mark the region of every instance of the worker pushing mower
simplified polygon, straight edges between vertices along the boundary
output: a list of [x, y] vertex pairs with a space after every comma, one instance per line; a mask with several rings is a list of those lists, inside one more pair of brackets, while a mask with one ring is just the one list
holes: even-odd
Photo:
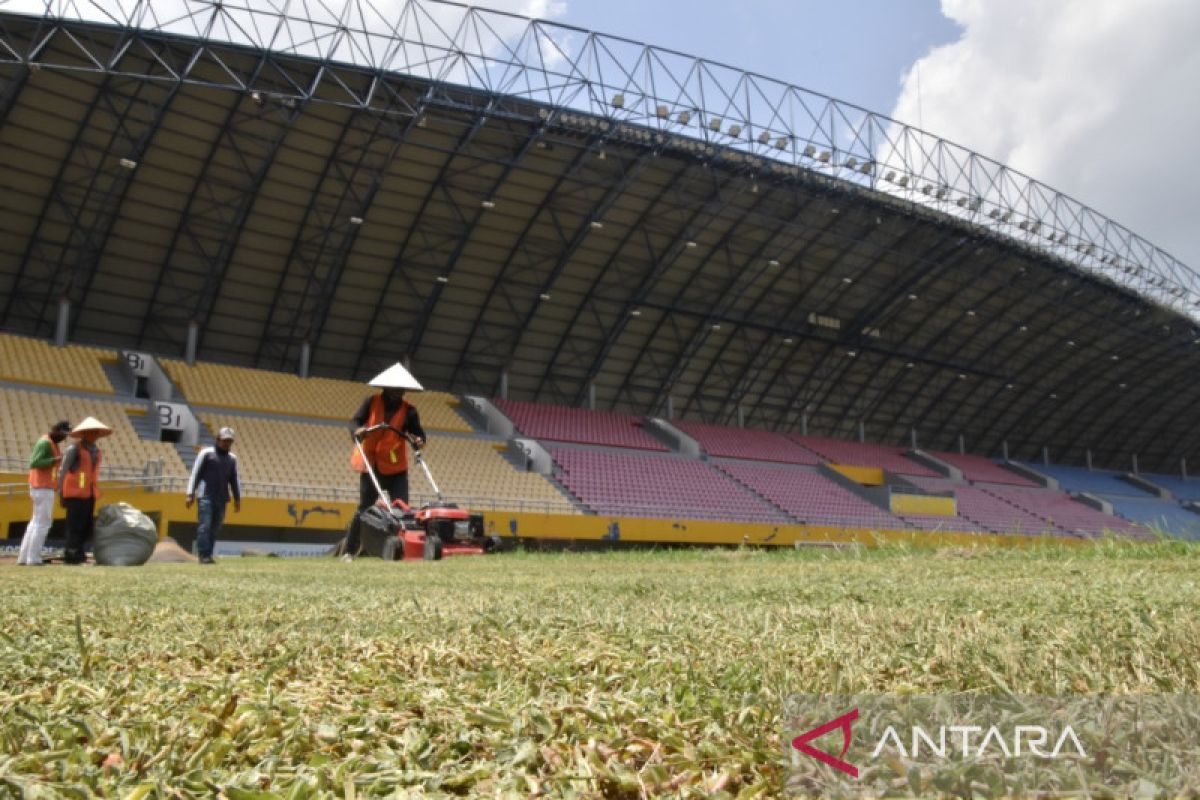
[[[446, 555], [482, 554], [496, 549], [497, 539], [483, 535], [482, 517], [445, 501], [421, 452], [427, 440], [417, 410], [404, 398], [407, 391], [423, 391], [423, 387], [402, 364], [397, 363], [372, 379], [368, 384], [382, 391], [367, 398], [352, 420], [354, 445], [350, 466], [360, 473], [360, 503], [340, 551], [345, 561], [363, 554], [378, 555], [388, 560], [403, 558], [439, 559]], [[437, 502], [414, 511], [409, 504], [408, 447], [413, 449], [413, 459], [423, 470], [437, 497]]]

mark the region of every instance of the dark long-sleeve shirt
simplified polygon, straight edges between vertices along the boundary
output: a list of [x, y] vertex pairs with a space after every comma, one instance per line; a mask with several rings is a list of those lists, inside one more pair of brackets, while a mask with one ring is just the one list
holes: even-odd
[[206, 447], [197, 455], [187, 488], [187, 494], [190, 498], [202, 493], [214, 502], [227, 503], [231, 492], [234, 499], [240, 504], [240, 484], [237, 468], [237, 456], [230, 452], [223, 452], [214, 447]]

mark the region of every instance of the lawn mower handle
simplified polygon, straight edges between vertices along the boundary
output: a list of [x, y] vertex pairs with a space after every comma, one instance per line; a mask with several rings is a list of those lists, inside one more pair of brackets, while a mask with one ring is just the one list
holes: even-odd
[[[413, 448], [415, 461], [422, 467], [432, 488], [438, 498], [439, 502], [443, 502], [443, 496], [439, 488], [422, 456], [421, 447], [417, 445], [415, 438], [410, 434], [404, 432], [387, 423], [380, 423], [364, 429], [363, 436], [379, 430], [389, 429], [406, 439]], [[368, 471], [377, 488], [382, 496], [386, 497], [379, 484], [368, 464]], [[366, 453], [362, 451], [361, 440], [358, 436], [354, 436], [355, 442], [366, 463]], [[388, 499], [389, 506], [391, 501]]]

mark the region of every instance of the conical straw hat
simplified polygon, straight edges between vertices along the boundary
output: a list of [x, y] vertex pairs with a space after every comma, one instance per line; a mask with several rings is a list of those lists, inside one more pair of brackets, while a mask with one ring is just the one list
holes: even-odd
[[395, 388], [419, 391], [424, 391], [422, 386], [401, 363], [397, 363], [375, 376], [369, 383], [370, 386], [380, 388]]
[[89, 416], [76, 426], [71, 432], [71, 436], [77, 436], [82, 433], [87, 432], [97, 432], [99, 437], [109, 436], [113, 433], [112, 429], [107, 426], [95, 418]]

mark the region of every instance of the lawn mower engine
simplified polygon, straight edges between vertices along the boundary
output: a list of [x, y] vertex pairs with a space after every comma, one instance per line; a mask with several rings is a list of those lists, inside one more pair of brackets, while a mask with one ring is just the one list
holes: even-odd
[[439, 560], [448, 556], [483, 555], [498, 551], [500, 544], [499, 537], [485, 535], [482, 514], [472, 514], [452, 503], [436, 503], [406, 512], [401, 501], [393, 502], [393, 514], [401, 521], [395, 537], [384, 543], [381, 553], [384, 560]]

